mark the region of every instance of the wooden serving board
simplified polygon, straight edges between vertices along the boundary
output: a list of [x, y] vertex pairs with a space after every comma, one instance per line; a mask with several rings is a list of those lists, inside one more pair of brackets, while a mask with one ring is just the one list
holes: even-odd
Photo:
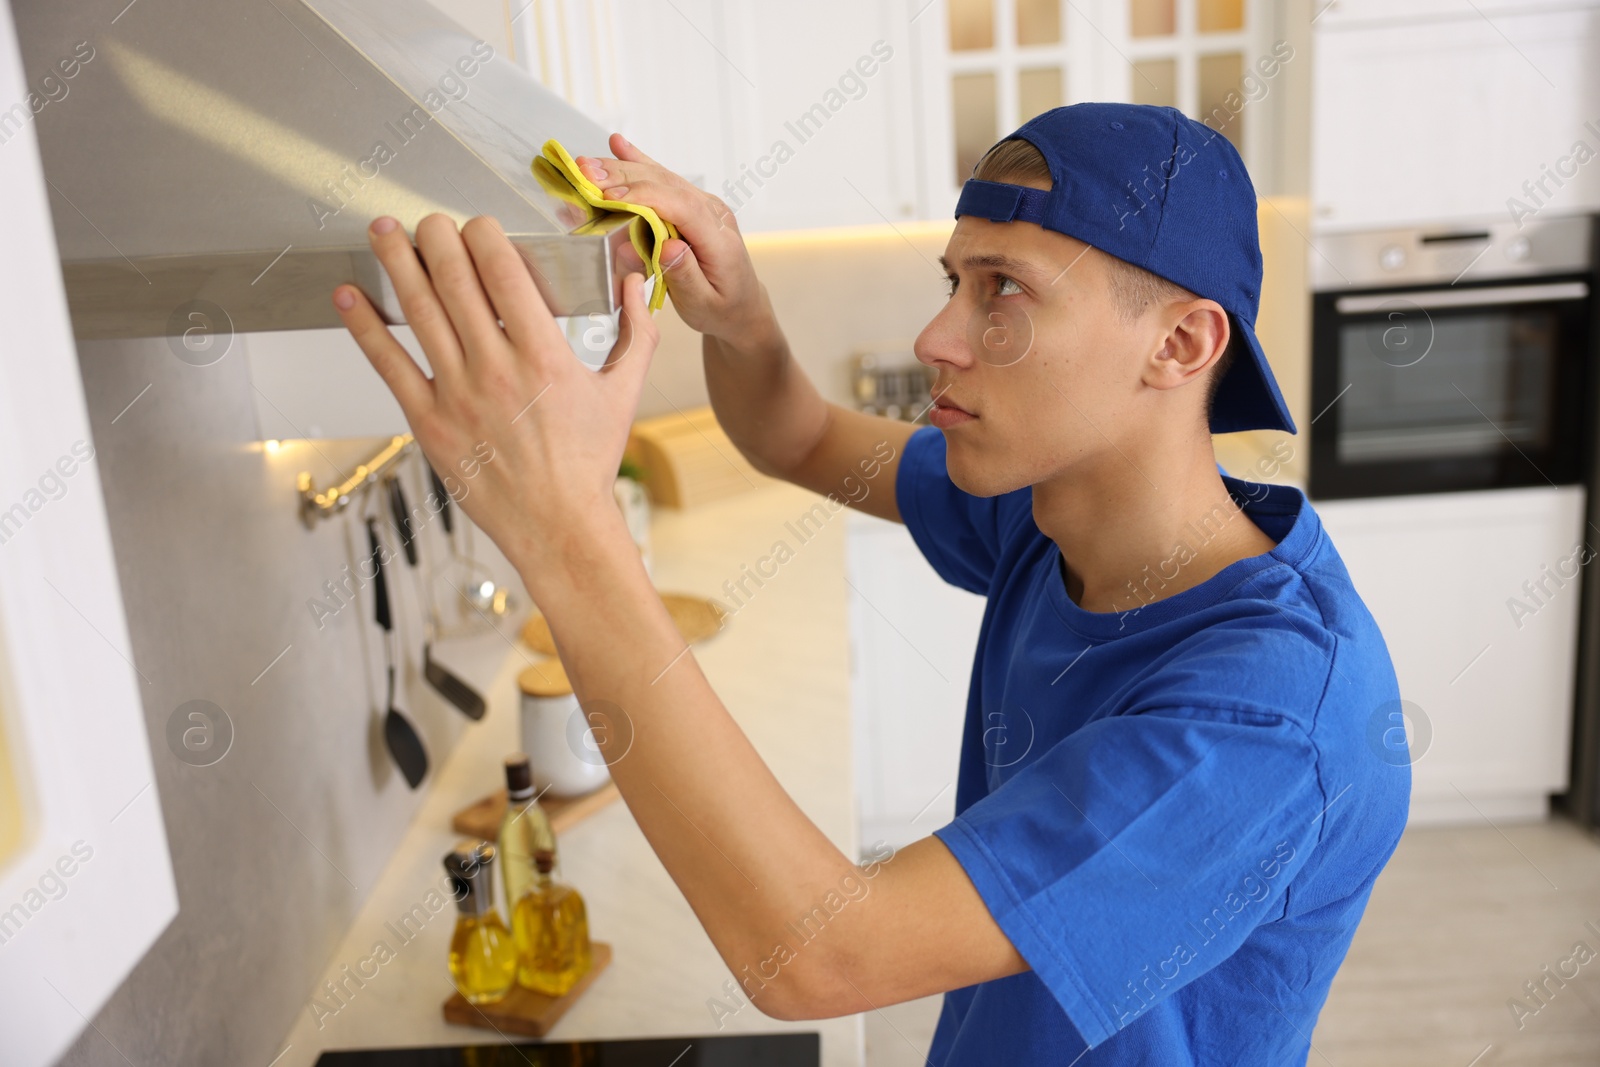
[[[539, 802], [557, 835], [619, 798], [620, 794], [614, 781], [592, 792], [575, 798], [544, 797]], [[502, 789], [455, 813], [451, 823], [452, 830], [463, 835], [496, 842], [507, 806], [507, 791]]]
[[[726, 624], [728, 611], [715, 601], [706, 597], [686, 593], [662, 592], [658, 590], [658, 594], [681, 635], [688, 644], [699, 643], [717, 634]], [[535, 612], [525, 622], [520, 632], [521, 640], [534, 650], [548, 656], [556, 656], [557, 652], [547, 619], [540, 613]]]
[[457, 991], [443, 1005], [443, 1017], [448, 1023], [470, 1026], [535, 1037], [544, 1037], [610, 962], [612, 951], [609, 943], [591, 942], [592, 966], [567, 993], [559, 997], [552, 997], [517, 986], [499, 1003], [472, 1005]]

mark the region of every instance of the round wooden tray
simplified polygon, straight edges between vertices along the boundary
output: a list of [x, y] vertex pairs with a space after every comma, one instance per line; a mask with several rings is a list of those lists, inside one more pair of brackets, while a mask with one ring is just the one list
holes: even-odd
[[[675, 593], [661, 593], [661, 598], [680, 633], [688, 644], [693, 644], [710, 637], [720, 630], [726, 616], [725, 610], [713, 600], [695, 595]], [[531, 649], [549, 656], [556, 656], [556, 650], [547, 621], [542, 614], [535, 614], [528, 619], [521, 630], [521, 638]]]

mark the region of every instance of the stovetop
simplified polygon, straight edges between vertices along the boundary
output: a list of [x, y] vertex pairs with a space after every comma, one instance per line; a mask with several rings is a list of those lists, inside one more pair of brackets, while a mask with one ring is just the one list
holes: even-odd
[[560, 1043], [534, 1043], [338, 1051], [326, 1052], [319, 1058], [315, 1067], [820, 1067], [820, 1035], [816, 1033], [777, 1034], [613, 1040]]

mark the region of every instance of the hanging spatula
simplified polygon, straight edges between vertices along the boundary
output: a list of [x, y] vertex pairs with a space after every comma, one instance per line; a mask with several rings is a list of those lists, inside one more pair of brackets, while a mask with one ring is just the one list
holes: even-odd
[[[426, 590], [427, 632], [423, 653], [424, 675], [428, 683], [456, 709], [474, 721], [482, 719], [486, 712], [486, 703], [483, 697], [462, 679], [431, 658], [431, 645], [436, 634], [438, 618], [432, 595], [431, 579], [425, 579], [422, 584]], [[418, 562], [418, 543], [420, 539], [410, 528], [410, 511], [400, 479], [397, 475], [388, 482], [391, 512], [398, 534], [402, 539], [408, 565], [414, 572]]]
[[416, 789], [427, 774], [429, 763], [425, 747], [414, 726], [395, 706], [395, 666], [392, 647], [393, 624], [386, 578], [383, 569], [383, 554], [376, 528], [376, 520], [368, 518], [367, 526], [374, 570], [375, 619], [384, 631], [385, 660], [387, 669], [387, 692], [384, 731], [386, 746], [392, 758], [411, 788]]

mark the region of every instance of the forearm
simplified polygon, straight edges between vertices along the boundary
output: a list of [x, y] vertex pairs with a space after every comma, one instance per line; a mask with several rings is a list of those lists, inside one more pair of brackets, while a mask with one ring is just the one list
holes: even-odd
[[[711, 688], [673, 624], [620, 523], [584, 539], [557, 581], [545, 574], [537, 589], [561, 658], [615, 780], [639, 826], [735, 976], [755, 972], [787, 935], [784, 924], [808, 913], [841, 879], [860, 870], [826, 838], [785, 792]], [[813, 990], [828, 983], [833, 945], [808, 946], [762, 989], [745, 987], [760, 1009], [786, 1015], [815, 1000]]]
[[824, 432], [828, 415], [826, 402], [795, 359], [771, 310], [757, 324], [731, 340], [703, 336], [703, 363], [710, 401], [720, 425], [745, 456], [762, 472], [780, 476], [794, 469], [810, 452]]

